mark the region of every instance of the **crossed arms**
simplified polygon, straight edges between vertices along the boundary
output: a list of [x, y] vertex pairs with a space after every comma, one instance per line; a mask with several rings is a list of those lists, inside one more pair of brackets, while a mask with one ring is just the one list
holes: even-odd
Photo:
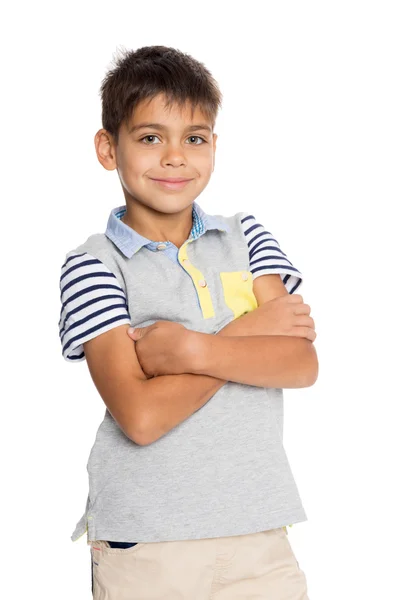
[[[260, 335], [262, 320], [265, 316], [265, 304], [275, 298], [288, 294], [280, 275], [259, 276], [254, 282], [254, 291], [259, 307], [255, 310], [231, 322], [222, 330], [215, 335], [201, 334], [185, 330], [192, 350], [181, 354], [182, 360], [163, 364], [165, 370], [149, 378], [139, 361], [141, 355], [140, 346], [142, 341], [146, 349], [146, 337], [134, 343], [127, 333], [128, 325], [122, 325], [92, 339], [84, 344], [85, 355], [92, 378], [110, 413], [127, 436], [137, 444], [144, 445], [154, 442], [198, 410], [229, 380], [264, 387], [293, 388], [312, 386], [317, 377], [318, 363], [314, 345], [309, 339], [287, 335]], [[155, 344], [148, 356], [154, 356], [160, 344]], [[179, 358], [179, 347], [175, 349], [171, 345], [171, 353]], [[164, 337], [167, 346], [169, 338]]]

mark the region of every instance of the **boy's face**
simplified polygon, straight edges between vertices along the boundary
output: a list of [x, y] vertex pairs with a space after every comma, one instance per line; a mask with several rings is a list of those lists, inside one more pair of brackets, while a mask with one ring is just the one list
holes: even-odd
[[[169, 109], [165, 108], [164, 97], [160, 95], [147, 102], [143, 102], [138, 105], [128, 125], [121, 125], [118, 144], [115, 145], [113, 138], [103, 129], [98, 132], [95, 139], [98, 158], [106, 169], [117, 169], [126, 200], [130, 198], [161, 212], [173, 214], [187, 208], [208, 184], [214, 167], [217, 135], [212, 133], [210, 123], [197, 106], [191, 118], [191, 106], [187, 104], [181, 111], [177, 105], [172, 105]], [[163, 184], [155, 179], [188, 178], [189, 181], [178, 186]], [[158, 124], [161, 128], [154, 125], [148, 125], [138, 128], [145, 123]]]

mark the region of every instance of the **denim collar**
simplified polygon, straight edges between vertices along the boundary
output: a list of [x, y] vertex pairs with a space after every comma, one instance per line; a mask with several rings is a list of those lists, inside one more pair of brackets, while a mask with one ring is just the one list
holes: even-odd
[[[162, 242], [156, 242], [148, 239], [142, 236], [129, 226], [124, 223], [120, 220], [126, 211], [126, 205], [122, 205], [111, 210], [109, 217], [105, 234], [120, 250], [127, 258], [131, 258], [141, 247], [145, 246], [152, 250], [157, 250], [157, 246]], [[192, 208], [193, 224], [190, 234], [190, 238], [197, 239], [208, 230], [215, 229], [226, 232], [230, 231], [229, 227], [221, 217], [216, 216], [205, 213], [197, 203], [193, 202]]]

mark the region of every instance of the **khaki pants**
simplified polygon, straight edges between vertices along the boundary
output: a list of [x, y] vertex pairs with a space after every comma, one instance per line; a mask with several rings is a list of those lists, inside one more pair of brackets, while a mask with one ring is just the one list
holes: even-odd
[[129, 548], [113, 548], [104, 540], [88, 541], [91, 551], [94, 600], [250, 600], [308, 600], [307, 585], [304, 572], [300, 568], [289, 542], [287, 529], [283, 527], [256, 533], [229, 537], [150, 543], [138, 543]]

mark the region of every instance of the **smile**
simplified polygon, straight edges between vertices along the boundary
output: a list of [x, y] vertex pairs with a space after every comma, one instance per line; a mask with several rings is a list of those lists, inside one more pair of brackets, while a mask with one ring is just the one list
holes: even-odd
[[179, 190], [184, 188], [189, 182], [190, 184], [191, 179], [184, 181], [178, 182], [174, 182], [165, 180], [161, 180], [151, 179], [157, 184], [158, 184], [167, 189], [175, 190]]

